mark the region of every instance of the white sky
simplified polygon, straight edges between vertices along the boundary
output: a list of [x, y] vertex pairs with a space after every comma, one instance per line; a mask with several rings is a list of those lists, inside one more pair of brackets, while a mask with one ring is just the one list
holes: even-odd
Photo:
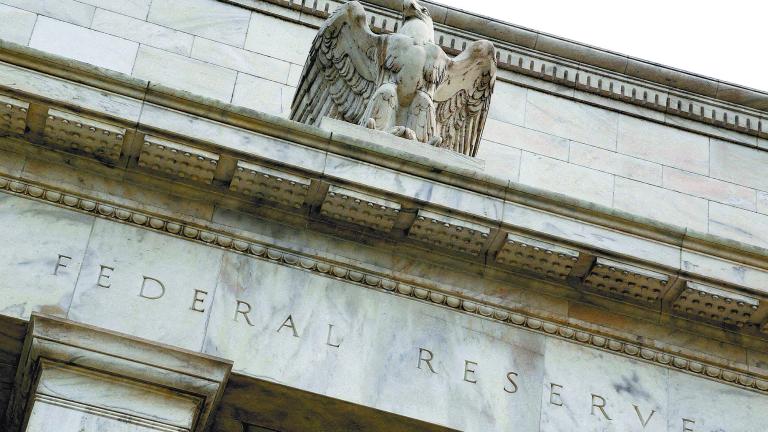
[[717, 79], [768, 91], [768, 0], [728, 0], [715, 2], [711, 0], [640, 0], [636, 1], [618, 0], [436, 0], [437, 2], [543, 32]]

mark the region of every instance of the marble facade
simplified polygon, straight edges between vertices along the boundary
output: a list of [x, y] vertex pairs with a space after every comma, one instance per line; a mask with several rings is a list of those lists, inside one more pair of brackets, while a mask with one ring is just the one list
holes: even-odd
[[[497, 40], [499, 83], [476, 159], [325, 118], [316, 128], [285, 119], [311, 36], [337, 1], [323, 0], [310, 5], [271, 1], [230, 0], [32, 1], [0, 0], [0, 17], [14, 23], [0, 29], [0, 325], [0, 429], [16, 432], [185, 431], [245, 432], [342, 431], [567, 431], [762, 432], [768, 417], [768, 242], [761, 163], [765, 160], [768, 95], [666, 69], [425, 2], [432, 11], [438, 45], [455, 55], [469, 35]], [[398, 16], [388, 1], [365, 2], [375, 31], [391, 31]]]

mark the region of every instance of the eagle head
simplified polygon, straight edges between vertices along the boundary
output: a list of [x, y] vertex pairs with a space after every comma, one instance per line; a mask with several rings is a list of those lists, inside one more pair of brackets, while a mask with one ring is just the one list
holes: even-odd
[[398, 32], [412, 37], [417, 40], [424, 42], [430, 42], [434, 43], [434, 31], [433, 22], [429, 10], [425, 7], [419, 4], [418, 0], [403, 0], [403, 25]]
[[407, 21], [412, 18], [416, 18], [423, 21], [427, 22], [432, 26], [432, 19], [429, 10], [425, 7], [419, 4], [418, 0], [403, 0], [403, 13], [404, 21]]

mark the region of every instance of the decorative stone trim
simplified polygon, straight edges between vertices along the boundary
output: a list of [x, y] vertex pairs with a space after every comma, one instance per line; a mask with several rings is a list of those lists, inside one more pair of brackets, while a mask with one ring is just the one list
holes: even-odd
[[49, 108], [44, 131], [44, 138], [47, 144], [64, 151], [84, 154], [94, 158], [114, 164], [118, 161], [122, 150], [126, 129], [72, 113], [56, 109]]
[[298, 268], [410, 299], [451, 309], [475, 316], [563, 339], [582, 345], [615, 353], [641, 361], [675, 369], [705, 378], [768, 394], [768, 377], [739, 370], [725, 364], [718, 364], [711, 360], [698, 360], [695, 355], [684, 355], [646, 346], [642, 346], [618, 336], [603, 334], [572, 324], [561, 323], [502, 307], [490, 305], [466, 298], [402, 282], [387, 276], [339, 264], [319, 257], [309, 256], [248, 239], [214, 231], [191, 224], [101, 202], [69, 193], [54, 190], [12, 178], [0, 177], [0, 191], [33, 198], [104, 218], [162, 232], [192, 241], [223, 248], [230, 251]]
[[320, 210], [322, 215], [333, 219], [342, 220], [371, 228], [378, 231], [389, 232], [392, 228], [402, 207], [399, 203], [372, 196], [364, 193], [331, 185]]
[[16, 99], [0, 95], [0, 134], [21, 135], [25, 132], [26, 124], [26, 118], [29, 107], [29, 103]]
[[139, 167], [145, 168], [169, 174], [178, 177], [210, 184], [213, 179], [219, 159], [219, 155], [189, 146], [159, 138], [146, 135], [138, 161]]
[[509, 233], [504, 244], [496, 256], [496, 262], [502, 264], [520, 268], [524, 270], [543, 274], [550, 278], [564, 279], [568, 276], [579, 257], [579, 251], [566, 248], [553, 244]]
[[[496, 39], [494, 43], [497, 50], [497, 63], [499, 68], [603, 97], [620, 101], [750, 135], [768, 138], [768, 116], [764, 112], [703, 96], [698, 96], [679, 89], [661, 84], [650, 84], [644, 79], [640, 81], [629, 76], [532, 49], [526, 48]], [[299, 11], [302, 16], [301, 21], [316, 26], [316, 22], [306, 19], [305, 15], [322, 21], [344, 2], [336, 0], [317, 0], [313, 2], [293, 0], [264, 0], [263, 5], [246, 0], [222, 0], [252, 9], [256, 9], [271, 14], [279, 14], [289, 19], [295, 19], [294, 12]], [[450, 54], [457, 54], [474, 40], [488, 38], [482, 35], [439, 23], [435, 23], [435, 42]], [[370, 18], [369, 24], [374, 31], [387, 33], [397, 31], [401, 16], [393, 10], [366, 3], [366, 8]], [[283, 11], [268, 4], [283, 7]], [[715, 87], [720, 83], [712, 82]]]
[[296, 208], [301, 207], [305, 201], [311, 181], [309, 178], [295, 175], [247, 162], [239, 160], [232, 180], [230, 184], [230, 190], [260, 199], [271, 201]]
[[440, 247], [447, 248], [474, 255], [478, 255], [488, 240], [490, 232], [489, 227], [450, 216], [420, 209], [415, 220], [408, 233], [409, 237]]
[[673, 303], [673, 309], [678, 312], [699, 317], [707, 320], [730, 325], [735, 325], [740, 328], [751, 322], [752, 313], [757, 310], [760, 304], [758, 299], [734, 293], [715, 287], [698, 283], [687, 281], [685, 289]]
[[654, 303], [661, 298], [668, 288], [669, 276], [638, 267], [598, 257], [592, 269], [584, 280], [584, 285], [589, 289], [599, 294], [642, 303]]

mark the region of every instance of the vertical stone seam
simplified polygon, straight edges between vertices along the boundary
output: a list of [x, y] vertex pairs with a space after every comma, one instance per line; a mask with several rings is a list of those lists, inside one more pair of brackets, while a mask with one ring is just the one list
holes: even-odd
[[91, 228], [89, 234], [82, 257], [76, 278], [67, 310], [65, 318], [70, 319], [71, 308], [76, 298], [80, 276], [82, 275], [83, 269], [90, 246], [91, 240], [92, 240], [96, 222], [97, 222], [98, 218], [94, 216], [91, 216], [92, 218]]
[[208, 330], [210, 322], [210, 317], [213, 312], [215, 304], [216, 299], [216, 295], [221, 284], [224, 260], [228, 251], [222, 249], [222, 254], [219, 263], [219, 267], [218, 269], [216, 283], [213, 290], [208, 295], [212, 296], [212, 300], [208, 306], [208, 312], [205, 316], [205, 320], [203, 332], [203, 337], [201, 341], [199, 352], [204, 353], [206, 352], [204, 351], [208, 334]]

